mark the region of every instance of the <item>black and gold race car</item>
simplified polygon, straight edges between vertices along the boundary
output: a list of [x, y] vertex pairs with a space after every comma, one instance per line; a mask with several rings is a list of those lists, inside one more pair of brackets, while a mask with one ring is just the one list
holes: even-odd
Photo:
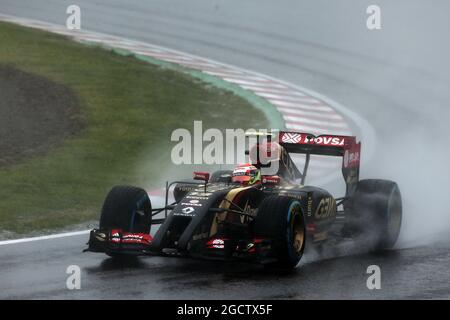
[[[263, 147], [271, 150], [269, 167], [276, 164], [276, 174], [266, 175], [261, 170], [264, 166], [258, 158], [253, 163], [238, 167], [235, 171], [220, 171], [213, 173], [195, 172], [193, 182], [176, 181], [166, 185], [165, 207], [154, 209], [147, 193], [144, 189], [128, 186], [115, 186], [107, 195], [101, 214], [99, 228], [91, 231], [87, 251], [102, 252], [114, 257], [122, 257], [130, 255], [151, 255], [191, 257], [226, 260], [240, 259], [285, 268], [293, 268], [298, 264], [305, 250], [305, 245], [313, 246], [336, 242], [329, 239], [354, 238], [375, 250], [393, 248], [399, 234], [402, 217], [402, 204], [400, 190], [395, 182], [384, 180], [359, 180], [359, 173], [361, 145], [354, 136], [322, 135], [316, 136], [305, 133], [282, 131], [274, 138], [258, 140], [255, 146], [258, 154]], [[336, 198], [322, 188], [304, 185], [311, 155], [342, 157], [342, 172], [346, 185], [345, 197]], [[292, 153], [305, 154], [303, 173], [298, 170], [291, 158]], [[153, 237], [150, 233], [152, 225], [161, 225]], [[169, 204], [169, 191], [173, 194], [174, 202]], [[164, 218], [154, 218], [164, 212]]]

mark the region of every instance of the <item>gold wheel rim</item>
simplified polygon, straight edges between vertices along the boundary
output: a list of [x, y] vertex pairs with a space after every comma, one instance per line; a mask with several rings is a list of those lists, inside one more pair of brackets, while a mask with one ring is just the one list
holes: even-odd
[[303, 220], [300, 212], [297, 212], [292, 221], [293, 225], [293, 248], [295, 249], [296, 253], [300, 253], [302, 251], [304, 242], [305, 242], [305, 230]]

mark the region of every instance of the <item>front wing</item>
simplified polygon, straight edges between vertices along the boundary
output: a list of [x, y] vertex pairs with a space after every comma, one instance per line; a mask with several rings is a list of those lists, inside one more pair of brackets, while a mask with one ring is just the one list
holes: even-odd
[[93, 229], [90, 233], [88, 248], [84, 251], [97, 252], [102, 252], [111, 255], [132, 255], [136, 256], [149, 255], [174, 256], [226, 261], [229, 260], [237, 260], [252, 261], [264, 264], [276, 261], [272, 248], [272, 241], [268, 239], [257, 238], [253, 239], [210, 238], [192, 241], [193, 245], [187, 250], [183, 251], [173, 248], [155, 248], [152, 244], [153, 239], [151, 235], [142, 233], [137, 233], [123, 232], [119, 229], [105, 230]]

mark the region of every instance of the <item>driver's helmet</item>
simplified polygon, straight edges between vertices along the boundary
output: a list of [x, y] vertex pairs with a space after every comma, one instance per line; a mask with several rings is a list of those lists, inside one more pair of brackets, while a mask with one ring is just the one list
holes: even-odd
[[236, 183], [240, 183], [246, 185], [252, 185], [260, 182], [261, 180], [261, 173], [259, 169], [253, 165], [248, 163], [246, 164], [242, 164], [237, 166], [234, 170], [232, 176], [232, 182]]

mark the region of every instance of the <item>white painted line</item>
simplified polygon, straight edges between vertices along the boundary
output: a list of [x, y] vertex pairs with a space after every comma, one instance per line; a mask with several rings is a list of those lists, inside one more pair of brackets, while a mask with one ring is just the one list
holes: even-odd
[[126, 45], [133, 46], [138, 49], [147, 49], [160, 52], [167, 52], [167, 50], [160, 48], [154, 47], [153, 45], [149, 44], [145, 44], [141, 42], [133, 40], [121, 38], [117, 38], [117, 40], [112, 44], [122, 44]]
[[[268, 87], [268, 84], [262, 84], [264, 83], [259, 84], [255, 84], [255, 82], [253, 81], [249, 81], [240, 79], [236, 79], [228, 77], [223, 79], [229, 82], [235, 83], [240, 85], [241, 84], [251, 84], [255, 86], [257, 86], [261, 88], [265, 88]], [[275, 83], [272, 84], [270, 84], [270, 87], [283, 88], [286, 86]]]
[[234, 70], [221, 68], [217, 68], [219, 69], [206, 70], [202, 70], [206, 73], [217, 77], [223, 78], [228, 77], [245, 77], [247, 76], [245, 73]]
[[[153, 54], [173, 54], [168, 52], [160, 50], [161, 49], [154, 48], [150, 46], [146, 47], [141, 45], [136, 45], [132, 51], [140, 51], [147, 52]], [[113, 45], [114, 47], [116, 46], [114, 45]]]
[[101, 39], [95, 38], [84, 38], [79, 40], [84, 41], [99, 43], [103, 44], [105, 42]]
[[166, 53], [167, 51], [159, 48], [155, 48], [151, 45], [143, 45], [143, 44], [136, 41], [124, 39], [119, 38], [118, 40], [110, 43], [111, 45], [116, 46], [125, 46], [130, 48], [134, 48], [136, 50], [150, 50], [154, 52], [162, 53]]
[[293, 91], [292, 89], [288, 88], [283, 89], [267, 88], [262, 88], [258, 86], [252, 85], [242, 85], [242, 87], [255, 93], [259, 95], [262, 94], [273, 94], [280, 95], [284, 97], [298, 98], [307, 97], [306, 95], [301, 92], [297, 91]]
[[162, 55], [167, 56], [175, 56], [174, 54], [163, 52], [158, 51], [150, 48], [137, 47], [130, 46], [123, 44], [115, 44], [111, 47], [118, 48], [128, 50], [134, 53], [141, 54], [156, 56]]
[[139, 54], [143, 54], [152, 56], [161, 60], [167, 60], [171, 59], [174, 61], [180, 61], [181, 63], [188, 62], [194, 63], [196, 62], [193, 58], [189, 57], [182, 57], [178, 55], [170, 53], [156, 53], [151, 51], [136, 49], [134, 50], [130, 50], [132, 51]]
[[82, 235], [89, 234], [90, 230], [84, 230], [82, 231], [70, 232], [57, 234], [42, 236], [28, 238], [16, 239], [12, 240], [0, 241], [0, 246], [2, 245], [6, 245], [22, 243], [38, 241], [54, 239], [60, 238], [67, 237]]
[[180, 64], [184, 66], [185, 66], [199, 70], [202, 70], [203, 67], [215, 67], [215, 65], [207, 62], [192, 62], [192, 63], [184, 61], [180, 61], [180, 59], [176, 58], [163, 58], [165, 59], [160, 59], [162, 60]]
[[321, 102], [313, 97], [304, 95], [302, 96], [289, 96], [286, 94], [276, 94], [264, 92], [257, 92], [258, 95], [261, 96], [265, 98], [284, 101], [291, 102], [301, 102], [318, 104], [322, 104]]
[[248, 74], [246, 74], [245, 77], [239, 76], [232, 76], [226, 77], [226, 80], [232, 82], [230, 81], [236, 82], [245, 80], [246, 81], [251, 81], [249, 82], [241, 82], [244, 84], [248, 84], [256, 86], [271, 88], [273, 86], [277, 86], [280, 88], [284, 88], [284, 84], [283, 86], [281, 86], [272, 80], [264, 78], [264, 77], [256, 75]]

